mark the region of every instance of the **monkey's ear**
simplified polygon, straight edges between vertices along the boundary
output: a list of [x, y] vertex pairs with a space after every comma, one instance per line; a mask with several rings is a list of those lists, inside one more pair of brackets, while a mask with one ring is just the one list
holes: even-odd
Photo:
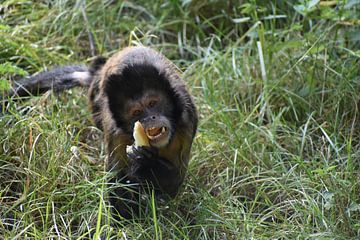
[[97, 57], [91, 62], [89, 70], [91, 74], [92, 75], [93, 75], [102, 68], [105, 63], [106, 63], [107, 59], [105, 57], [99, 56]]

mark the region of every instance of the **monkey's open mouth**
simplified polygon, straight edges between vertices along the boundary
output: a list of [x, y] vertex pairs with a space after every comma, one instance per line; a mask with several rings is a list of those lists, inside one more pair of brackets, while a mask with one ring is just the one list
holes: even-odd
[[150, 140], [152, 140], [158, 138], [163, 135], [163, 134], [167, 132], [167, 128], [163, 126], [164, 127], [151, 127], [147, 129], [146, 130], [146, 134]]

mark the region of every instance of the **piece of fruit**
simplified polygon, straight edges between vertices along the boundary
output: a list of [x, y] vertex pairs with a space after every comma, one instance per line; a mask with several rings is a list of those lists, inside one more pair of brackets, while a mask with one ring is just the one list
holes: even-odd
[[145, 132], [145, 130], [142, 125], [139, 121], [137, 121], [134, 126], [133, 135], [135, 142], [134, 140], [134, 144], [137, 148], [137, 146], [150, 146], [148, 137], [147, 136]]

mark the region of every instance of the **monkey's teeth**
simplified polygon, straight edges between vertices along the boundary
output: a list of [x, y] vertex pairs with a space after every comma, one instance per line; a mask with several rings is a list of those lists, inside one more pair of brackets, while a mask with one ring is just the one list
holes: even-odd
[[[147, 134], [148, 138], [152, 140], [153, 139], [160, 137], [162, 134], [166, 132], [166, 127], [156, 128], [154, 127], [152, 127], [148, 129]], [[154, 130], [157, 130], [155, 133]]]
[[161, 133], [161, 129], [156, 127], [152, 127], [148, 129], [147, 132], [148, 135], [154, 137], [160, 134]]

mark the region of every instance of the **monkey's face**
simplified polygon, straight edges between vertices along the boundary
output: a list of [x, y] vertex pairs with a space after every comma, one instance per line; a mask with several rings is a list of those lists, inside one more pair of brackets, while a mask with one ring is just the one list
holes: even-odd
[[150, 145], [157, 148], [161, 148], [166, 146], [170, 141], [173, 133], [172, 132], [173, 126], [171, 125], [171, 121], [173, 109], [170, 99], [164, 94], [160, 91], [148, 90], [137, 98], [133, 99], [129, 99], [125, 101], [124, 112], [123, 118], [127, 124], [126, 128], [132, 132], [136, 121], [140, 121], [144, 128], [146, 134], [149, 139]]
[[135, 122], [140, 121], [145, 129], [147, 135], [153, 147], [161, 148], [167, 146], [172, 139], [174, 132], [177, 127], [177, 122], [180, 117], [182, 110], [182, 105], [176, 94], [170, 85], [169, 79], [161, 72], [151, 65], [132, 65], [123, 69], [121, 73], [107, 76], [105, 88], [105, 93], [108, 97], [108, 104], [117, 126], [126, 134], [132, 136]]

